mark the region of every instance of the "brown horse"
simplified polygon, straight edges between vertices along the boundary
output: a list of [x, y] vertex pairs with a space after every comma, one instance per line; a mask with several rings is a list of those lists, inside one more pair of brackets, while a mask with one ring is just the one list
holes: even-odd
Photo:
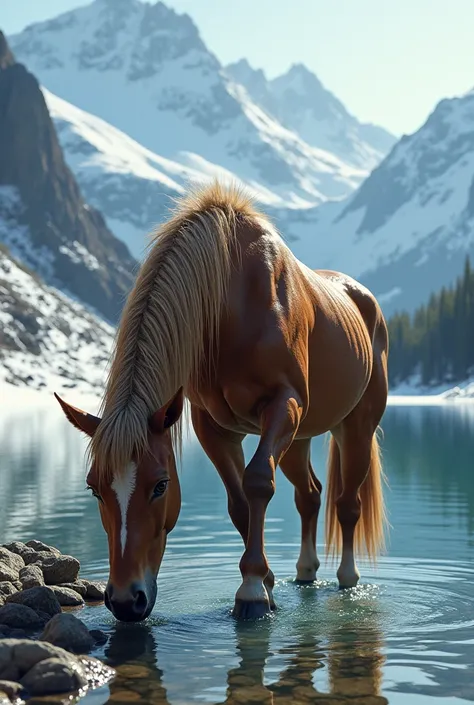
[[[249, 198], [236, 189], [212, 185], [180, 201], [176, 214], [158, 230], [123, 312], [100, 418], [87, 414], [57, 398], [70, 422], [91, 437], [91, 468], [86, 482], [97, 498], [109, 545], [110, 573], [105, 602], [117, 619], [138, 621], [147, 617], [156, 600], [156, 581], [168, 534], [177, 523], [181, 501], [174, 452], [180, 448], [183, 398], [190, 400], [192, 421], [198, 439], [220, 475], [227, 490], [229, 515], [246, 545], [240, 564], [243, 581], [237, 592], [233, 614], [238, 617], [258, 617], [273, 608], [273, 579], [264, 550], [264, 523], [267, 506], [275, 491], [275, 472], [278, 464], [295, 488], [295, 501], [302, 521], [301, 550], [297, 565], [297, 581], [314, 581], [319, 564], [316, 552], [316, 530], [322, 487], [310, 464], [311, 437], [332, 432], [328, 475], [326, 540], [328, 552], [342, 545], [342, 559], [337, 574], [341, 587], [355, 586], [359, 578], [353, 551], [362, 547], [374, 558], [383, 544], [384, 518], [381, 469], [376, 432], [387, 402], [387, 330], [380, 308], [371, 293], [347, 276], [335, 272], [311, 270], [295, 258], [267, 218], [255, 211]], [[247, 433], [260, 435], [259, 446], [246, 467], [241, 443]]]

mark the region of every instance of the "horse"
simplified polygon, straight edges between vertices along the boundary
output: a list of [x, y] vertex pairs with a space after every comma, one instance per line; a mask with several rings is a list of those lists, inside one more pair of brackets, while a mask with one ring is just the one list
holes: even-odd
[[[87, 485], [97, 499], [102, 523], [108, 538], [110, 572], [105, 595], [106, 605], [119, 621], [141, 621], [149, 615], [156, 601], [156, 583], [167, 540], [179, 517], [181, 502], [177, 465], [181, 450], [185, 400], [197, 438], [222, 480], [227, 492], [229, 517], [245, 543], [240, 563], [242, 582], [236, 593], [232, 614], [238, 619], [256, 619], [274, 610], [274, 577], [265, 554], [264, 533], [265, 512], [274, 492], [277, 465], [294, 487], [294, 499], [301, 518], [301, 548], [296, 567], [296, 582], [313, 583], [320, 565], [316, 550], [316, 533], [322, 486], [310, 463], [311, 438], [330, 432], [326, 510], [326, 553], [343, 552], [337, 574], [340, 588], [356, 587], [360, 576], [354, 554], [361, 550], [374, 560], [384, 547], [385, 523], [382, 468], [377, 435], [387, 400], [388, 333], [383, 315], [374, 295], [354, 279], [334, 271], [310, 269], [293, 255], [269, 217], [258, 211], [252, 198], [238, 187], [215, 183], [191, 191], [177, 201], [175, 212], [156, 230], [121, 315], [99, 416], [90, 415], [56, 396], [69, 422], [90, 438]], [[248, 433], [260, 436], [256, 452], [246, 466], [241, 442]]]

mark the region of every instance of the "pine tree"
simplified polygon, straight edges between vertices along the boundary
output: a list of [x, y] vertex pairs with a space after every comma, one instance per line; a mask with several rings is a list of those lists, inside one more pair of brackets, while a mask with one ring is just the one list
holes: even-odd
[[423, 384], [439, 383], [444, 381], [465, 379], [474, 367], [474, 271], [467, 255], [463, 272], [452, 287], [448, 288], [443, 287], [439, 293], [431, 296], [427, 305], [419, 307], [411, 317], [405, 312], [395, 314], [388, 322], [390, 341], [389, 368], [389, 378], [392, 385], [408, 380], [413, 374], [419, 374]]

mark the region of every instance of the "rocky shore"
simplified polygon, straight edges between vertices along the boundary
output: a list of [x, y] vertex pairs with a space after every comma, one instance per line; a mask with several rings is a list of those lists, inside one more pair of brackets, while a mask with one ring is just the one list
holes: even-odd
[[14, 542], [0, 546], [0, 704], [18, 703], [31, 697], [60, 694], [82, 694], [87, 690], [106, 683], [114, 676], [114, 670], [87, 655], [93, 648], [107, 642], [107, 636], [99, 630], [91, 630], [70, 611], [90, 603], [101, 603], [104, 597], [104, 585], [80, 578], [80, 563], [76, 558], [63, 554], [56, 548], [32, 539], [26, 543]]

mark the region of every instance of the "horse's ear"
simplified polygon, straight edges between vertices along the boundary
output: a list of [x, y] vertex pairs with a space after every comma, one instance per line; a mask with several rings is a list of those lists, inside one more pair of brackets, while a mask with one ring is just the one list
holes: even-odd
[[150, 420], [150, 427], [153, 433], [161, 433], [175, 424], [180, 417], [183, 409], [184, 401], [184, 394], [182, 386], [173, 398], [166, 404], [153, 414]]
[[63, 400], [55, 393], [53, 394], [59, 403], [65, 415], [72, 425], [82, 432], [91, 437], [93, 436], [101, 420], [100, 418], [87, 413], [69, 404]]

